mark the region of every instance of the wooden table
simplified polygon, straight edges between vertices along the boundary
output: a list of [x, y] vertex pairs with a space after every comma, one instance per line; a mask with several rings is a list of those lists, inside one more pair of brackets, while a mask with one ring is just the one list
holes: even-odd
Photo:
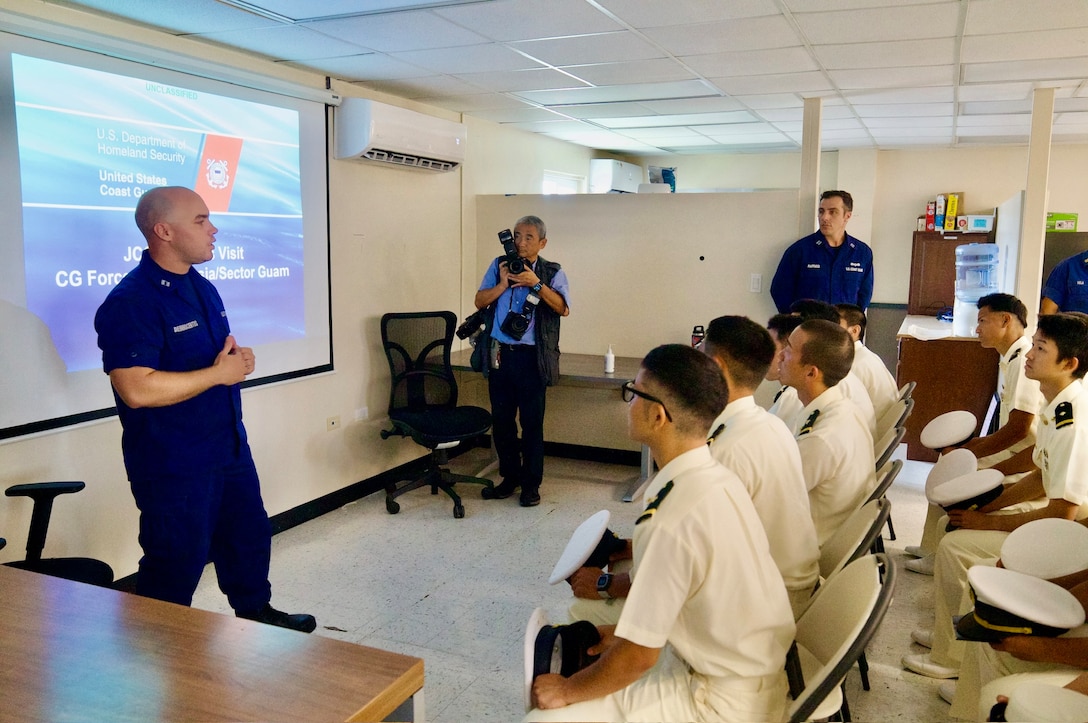
[[[561, 353], [560, 358], [560, 373], [559, 386], [582, 386], [594, 388], [615, 387], [619, 401], [619, 388], [622, 383], [634, 379], [641, 365], [641, 359], [630, 357], [615, 357], [615, 372], [605, 374], [603, 355]], [[640, 475], [631, 485], [623, 497], [623, 501], [630, 502], [637, 497], [653, 471], [653, 462], [648, 446], [642, 445], [641, 452]], [[451, 354], [451, 364], [453, 369], [459, 371], [472, 371], [470, 363], [472, 349], [464, 349]]]
[[5, 721], [380, 721], [413, 697], [415, 720], [423, 720], [422, 701], [424, 666], [420, 659], [60, 579], [0, 566], [0, 720]]

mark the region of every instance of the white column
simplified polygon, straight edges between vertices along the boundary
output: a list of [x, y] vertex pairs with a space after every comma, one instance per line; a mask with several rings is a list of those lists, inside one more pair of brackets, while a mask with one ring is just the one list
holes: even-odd
[[817, 228], [816, 210], [818, 206], [821, 144], [822, 106], [822, 97], [804, 98], [803, 114], [801, 171], [799, 185], [799, 238], [813, 233]]
[[1022, 220], [1022, 233], [1019, 249], [1019, 270], [1016, 285], [1016, 294], [1028, 308], [1030, 326], [1034, 324], [1039, 305], [1043, 280], [1041, 279], [1045, 236], [1045, 227], [1055, 88], [1037, 88], [1034, 92], [1025, 199]]

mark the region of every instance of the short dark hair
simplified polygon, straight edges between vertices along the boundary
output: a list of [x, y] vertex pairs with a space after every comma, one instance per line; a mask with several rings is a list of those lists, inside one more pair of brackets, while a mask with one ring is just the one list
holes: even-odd
[[1088, 370], [1088, 315], [1076, 312], [1066, 312], [1039, 316], [1037, 324], [1037, 331], [1054, 343], [1058, 350], [1059, 361], [1075, 358], [1078, 364], [1072, 375], [1078, 379], [1083, 378]]
[[867, 319], [865, 311], [858, 305], [850, 303], [841, 303], [834, 305], [837, 311], [841, 320], [846, 322], [847, 326], [860, 326], [860, 338], [864, 338], [867, 325]]
[[790, 314], [776, 314], [769, 319], [767, 326], [768, 331], [773, 331], [778, 339], [782, 341], [788, 338], [792, 331], [802, 324], [802, 319], [798, 316]]
[[823, 319], [838, 324], [840, 315], [836, 307], [830, 303], [815, 299], [806, 298], [794, 301], [790, 306], [790, 313], [795, 314], [801, 317], [802, 321], [807, 321], [811, 319]]
[[829, 387], [837, 385], [851, 370], [855, 352], [853, 341], [848, 332], [838, 324], [822, 319], [811, 319], [802, 323], [799, 328], [809, 337], [800, 352], [800, 359], [802, 364], [815, 366], [822, 372], [825, 385]]
[[827, 199], [837, 197], [842, 199], [843, 205], [847, 212], [852, 212], [853, 201], [850, 193], [843, 190], [829, 190], [823, 192], [820, 197], [820, 201], [827, 200]]
[[1016, 317], [1023, 327], [1027, 327], [1027, 309], [1024, 303], [1016, 297], [1010, 294], [1002, 293], [995, 293], [982, 296], [977, 303], [977, 309], [989, 308], [992, 312], [1009, 313]]
[[703, 342], [705, 350], [712, 355], [722, 357], [729, 367], [729, 372], [739, 383], [748, 388], [758, 387], [767, 372], [776, 352], [774, 341], [764, 327], [744, 316], [722, 316], [711, 321], [706, 328], [706, 334]]
[[530, 225], [536, 228], [538, 240], [546, 238], [546, 227], [543, 221], [538, 217], [534, 215], [527, 215], [518, 219], [514, 226], [515, 230], [519, 225]]
[[666, 344], [651, 350], [642, 361], [641, 368], [651, 377], [680, 431], [685, 434], [707, 434], [710, 426], [728, 403], [728, 392], [725, 381], [717, 364], [706, 355], [690, 346], [682, 344]]

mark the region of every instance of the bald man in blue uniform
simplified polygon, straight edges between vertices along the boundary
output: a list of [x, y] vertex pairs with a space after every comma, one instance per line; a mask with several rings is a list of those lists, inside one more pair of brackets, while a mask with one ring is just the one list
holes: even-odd
[[850, 303], [867, 310], [872, 297], [874, 282], [873, 255], [870, 247], [858, 239], [847, 234], [845, 228], [852, 214], [853, 201], [848, 191], [830, 190], [821, 195], [818, 216], [820, 230], [791, 244], [784, 253], [771, 283], [770, 292], [779, 313], [789, 313], [791, 304], [800, 299], [815, 299], [831, 304]]
[[217, 230], [201, 197], [185, 187], [160, 187], [143, 194], [136, 210], [136, 222], [149, 244], [138, 265], [110, 293], [96, 314], [95, 324], [105, 372], [109, 374], [123, 431], [122, 449], [132, 491], [140, 514], [139, 540], [143, 551], [136, 582], [137, 594], [189, 606], [207, 561], [214, 562], [220, 587], [238, 616], [309, 633], [317, 625], [312, 615], [283, 613], [271, 607], [269, 579], [271, 532], [242, 418], [240, 384], [255, 368], [253, 349], [239, 346], [230, 332], [225, 307], [216, 289], [192, 267], [211, 259]]
[[1050, 273], [1043, 290], [1040, 310], [1040, 314], [1075, 311], [1088, 313], [1088, 250], [1062, 260]]

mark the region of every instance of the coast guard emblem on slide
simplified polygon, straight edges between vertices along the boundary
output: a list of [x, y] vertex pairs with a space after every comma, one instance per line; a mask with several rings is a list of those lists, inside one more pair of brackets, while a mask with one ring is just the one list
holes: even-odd
[[206, 180], [209, 186], [214, 189], [221, 189], [226, 188], [229, 184], [230, 177], [228, 173], [228, 162], [224, 160], [209, 159], [206, 160], [207, 169]]

